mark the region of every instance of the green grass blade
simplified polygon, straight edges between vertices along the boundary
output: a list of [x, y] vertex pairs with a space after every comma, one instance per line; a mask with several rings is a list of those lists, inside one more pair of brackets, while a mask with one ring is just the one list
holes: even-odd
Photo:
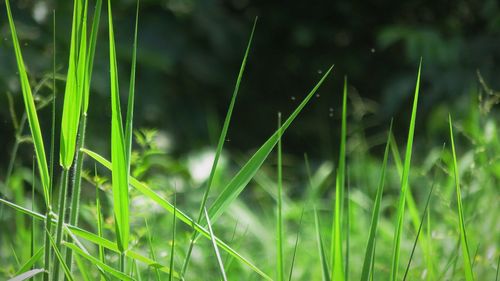
[[[278, 153], [277, 166], [278, 184], [277, 213], [277, 226], [276, 235], [277, 269], [277, 275], [279, 281], [284, 281], [283, 252], [283, 228], [282, 205], [283, 190], [282, 173], [282, 138], [280, 137], [278, 141]], [[279, 135], [281, 135], [281, 130], [280, 132], [281, 124], [281, 112], [278, 115], [278, 127]]]
[[[155, 192], [145, 184], [137, 180], [133, 177], [130, 177], [130, 184], [144, 195], [152, 200], [164, 209], [172, 214], [175, 214], [176, 218], [207, 238], [210, 239], [210, 234], [206, 229], [197, 223], [191, 218], [175, 207], [169, 202]], [[216, 238], [219, 247], [247, 266], [267, 280], [272, 280], [271, 278], [247, 259], [242, 256], [217, 237]], [[85, 153], [108, 169], [112, 170], [111, 163], [96, 153], [86, 149], [82, 149]], [[0, 198], [0, 202], [6, 201], [1, 199]], [[10, 206], [7, 202], [6, 204]]]
[[462, 200], [460, 186], [460, 180], [455, 149], [451, 115], [449, 115], [449, 126], [451, 143], [453, 159], [453, 166], [455, 182], [457, 199], [458, 215], [459, 220], [460, 238], [460, 242], [462, 250], [464, 269], [465, 279], [468, 281], [474, 281], [474, 276], [472, 268], [471, 261], [466, 233], [466, 229], [464, 219]]
[[82, 259], [77, 255], [75, 255], [74, 258], [76, 264], [82, 276], [83, 281], [90, 281], [92, 280], [90, 276], [89, 268], [83, 264]]
[[66, 278], [71, 281], [73, 281], [74, 280], [72, 276], [71, 272], [64, 260], [60, 251], [56, 243], [50, 235], [48, 236], [54, 252], [65, 273]]
[[[156, 255], [154, 249], [149, 226], [148, 221], [145, 217], [146, 232], [147, 236], [147, 240], [150, 253], [152, 260], [156, 262]], [[160, 274], [158, 269], [156, 268], [154, 268], [155, 273], [155, 277], [157, 281], [160, 281]]]
[[215, 239], [215, 235], [214, 235], [209, 216], [207, 211], [205, 208], [205, 215], [207, 222], [207, 224], [209, 231], [212, 244], [217, 260], [221, 275], [222, 279], [225, 281], [227, 281], [227, 278], [223, 263], [221, 258], [219, 250], [217, 246], [217, 243]]
[[86, 253], [80, 249], [77, 245], [70, 243], [64, 243], [65, 246], [69, 248], [74, 252], [86, 259], [90, 261], [93, 264], [100, 267], [101, 268], [106, 272], [120, 280], [127, 280], [129, 281], [136, 280], [122, 272], [119, 271], [103, 263], [98, 259]]
[[175, 253], [176, 235], [176, 214], [177, 210], [176, 199], [176, 191], [174, 194], [174, 210], [172, 220], [172, 242], [170, 254], [170, 260], [169, 269], [170, 267], [169, 281], [172, 281], [174, 276], [173, 276], [172, 272], [174, 272], [174, 257]]
[[43, 140], [35, 105], [30, 85], [25, 67], [17, 34], [10, 7], [9, 0], [5, 0], [5, 2], [13, 43], [22, 91], [25, 108], [28, 117], [28, 121], [34, 145], [40, 177], [41, 177], [45, 203], [47, 207], [50, 206], [50, 188], [51, 184]]
[[33, 278], [37, 275], [44, 272], [44, 269], [32, 269], [16, 276], [8, 280], [9, 281], [20, 281], [27, 280]]
[[391, 119], [391, 123], [389, 131], [388, 138], [385, 149], [381, 172], [373, 208], [370, 227], [364, 260], [362, 269], [361, 278], [360, 280], [364, 281], [368, 281], [370, 277], [370, 270], [374, 261], [373, 260], [373, 256], [375, 248], [376, 232], [377, 232], [379, 217], [380, 219], [380, 208], [382, 200], [383, 193], [385, 181], [388, 158], [390, 145], [390, 138], [392, 134], [392, 125], [393, 123]]
[[61, 123], [60, 154], [60, 164], [65, 169], [69, 169], [73, 162], [75, 154], [77, 136], [80, 119], [80, 115], [82, 106], [82, 100], [84, 76], [83, 72], [86, 52], [86, 22], [87, 4], [86, 0], [83, 12], [81, 8], [82, 0], [74, 0], [71, 38], [70, 43], [70, 50], [66, 83], [65, 90]]
[[284, 123], [279, 130], [274, 133], [257, 151], [240, 170], [219, 195], [209, 210], [210, 217], [212, 221], [215, 221], [240, 194], [261, 166], [277, 143], [282, 134], [283, 134], [314, 95], [331, 71], [333, 67], [332, 65], [320, 80]]
[[100, 21], [102, 6], [102, 0], [97, 0], [94, 12], [91, 31], [89, 40], [90, 42], [88, 50], [86, 65], [86, 69], [85, 86], [83, 97], [83, 114], [87, 115], [86, 114], [88, 110], [90, 90], [90, 86], [91, 82], [93, 67], [97, 37]]
[[43, 246], [37, 249], [29, 260], [25, 262], [21, 268], [17, 271], [15, 275], [19, 275], [28, 270], [43, 256], [44, 251], [44, 247]]
[[[203, 216], [203, 210], [205, 209], [207, 200], [209, 195], [214, 178], [217, 167], [222, 151], [225, 142], [233, 111], [235, 104], [246, 65], [248, 57], [250, 51], [257, 22], [257, 18], [256, 18], [253, 25], [252, 29], [243, 58], [230, 103], [224, 122], [223, 126], [218, 142], [214, 158], [209, 176], [200, 207], [198, 212], [197, 223], [201, 223], [200, 222]], [[183, 276], [187, 269], [196, 237], [196, 232], [193, 232], [190, 243], [182, 269]]]
[[411, 119], [409, 128], [407, 144], [405, 157], [402, 177], [401, 178], [401, 188], [397, 212], [397, 225], [395, 229], [391, 269], [391, 281], [395, 281], [397, 278], [399, 267], [400, 246], [403, 228], [405, 205], [407, 194], [409, 187], [409, 176], [412, 152], [414, 134], [418, 100], [420, 83], [420, 78], [422, 61], [420, 61], [417, 77]]
[[304, 209], [303, 208], [301, 215], [299, 223], [298, 231], [297, 231], [292, 258], [290, 268], [289, 276], [288, 280], [291, 281], [292, 281], [293, 271], [295, 263], [296, 255], [298, 247], [299, 240], [300, 234], [302, 227], [302, 221], [304, 213]]
[[431, 189], [427, 198], [423, 214], [422, 215], [421, 220], [416, 236], [412, 249], [408, 263], [405, 272], [403, 279], [403, 281], [405, 281], [407, 277], [414, 254], [416, 247], [422, 228], [428, 209], [429, 204], [431, 199], [434, 188], [434, 181], [431, 187], [431, 188]]
[[316, 208], [314, 208], [314, 214], [315, 224], [316, 236], [318, 247], [318, 253], [320, 261], [322, 272], [322, 280], [325, 281], [330, 281], [330, 275], [328, 267], [327, 259], [322, 240], [318, 214]]
[[118, 74], [116, 56], [111, 5], [111, 1], [108, 0], [109, 41], [109, 45], [111, 94], [112, 111], [111, 138], [112, 177], [113, 200], [117, 239], [118, 247], [122, 253], [127, 250], [129, 241], [129, 208], [128, 187], [129, 183], [127, 163], [126, 145], [124, 137], [120, 104]]
[[128, 174], [130, 171], [130, 158], [132, 143], [133, 118], [135, 98], [135, 90], [136, 68], [137, 44], [138, 25], [139, 9], [139, 0], [137, 0], [135, 25], [134, 38], [132, 57], [132, 61], [130, 79], [129, 91], [127, 111], [126, 119], [125, 132], [126, 151], [128, 162], [127, 160]]
[[343, 245], [343, 231], [342, 231], [344, 207], [345, 175], [345, 162], [346, 154], [345, 150], [346, 142], [347, 96], [347, 77], [345, 77], [343, 91], [342, 112], [341, 137], [339, 159], [339, 164], [336, 177], [336, 185], [334, 209], [335, 209], [334, 215], [333, 228], [331, 232], [332, 236], [331, 250], [332, 264], [332, 280], [341, 281], [345, 280], [342, 249]]

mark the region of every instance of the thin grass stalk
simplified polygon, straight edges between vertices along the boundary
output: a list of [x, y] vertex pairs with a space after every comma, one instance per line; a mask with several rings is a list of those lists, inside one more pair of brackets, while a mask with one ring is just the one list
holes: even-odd
[[[283, 138], [279, 137], [278, 144], [278, 157], [277, 161], [278, 189], [277, 212], [277, 230], [276, 234], [277, 268], [277, 275], [279, 281], [283, 281], [284, 276], [283, 257], [283, 228], [282, 205], [282, 195], [283, 191], [282, 172], [282, 139]], [[281, 113], [278, 113], [278, 129], [281, 136]]]
[[228, 281], [226, 274], [222, 260], [220, 254], [215, 238], [214, 232], [213, 231], [207, 209], [204, 210], [208, 228], [210, 233], [212, 245], [216, 256], [217, 261], [220, 271], [221, 277], [224, 281]]
[[[206, 188], [200, 205], [196, 222], [199, 224], [203, 217], [203, 213], [213, 181], [220, 156], [222, 152], [223, 146], [226, 141], [227, 131], [228, 131], [233, 111], [239, 90], [240, 84], [243, 76], [251, 46], [258, 18], [255, 18], [251, 33], [247, 45], [240, 67], [239, 73], [236, 82], [233, 93], [220, 136], [219, 138], [215, 155], [212, 165]], [[190, 244], [181, 271], [181, 276], [184, 276], [188, 266], [196, 238], [197, 234], [194, 230], [191, 235]]]
[[174, 210], [172, 220], [172, 242], [170, 254], [170, 260], [169, 269], [170, 267], [169, 281], [173, 281], [174, 275], [173, 277], [174, 267], [174, 256], [175, 252], [176, 232], [176, 214], [177, 210], [176, 199], [176, 192], [174, 192]]
[[[63, 169], [59, 195], [58, 208], [58, 216], [56, 230], [56, 236], [55, 245], [58, 249], [62, 249], [61, 245], [63, 233], [62, 228], [63, 230], [63, 223], [65, 219], [66, 209], [66, 204], [68, 184], [69, 173], [69, 169]], [[53, 268], [53, 273], [52, 280], [59, 281], [59, 259], [54, 259]]]

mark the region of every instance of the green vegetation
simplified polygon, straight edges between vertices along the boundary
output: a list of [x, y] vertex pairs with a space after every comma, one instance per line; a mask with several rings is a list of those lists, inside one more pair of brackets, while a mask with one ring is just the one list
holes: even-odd
[[[359, 123], [359, 98], [351, 90], [346, 76], [339, 95], [341, 112], [334, 128], [340, 135], [338, 154], [335, 161], [328, 155], [311, 163], [306, 153], [304, 164], [286, 152], [286, 134], [307, 110], [334, 72], [331, 65], [285, 119], [278, 113], [278, 127], [261, 146], [243, 160], [225, 151], [233, 113], [237, 111], [240, 87], [245, 87], [244, 74], [246, 65], [252, 61], [252, 44], [259, 33], [256, 19], [251, 30], [224, 122], [209, 158], [209, 163], [196, 170], [184, 158], [170, 155], [158, 147], [158, 131], [133, 128], [135, 100], [148, 93], [136, 93], [136, 64], [141, 13], [137, 2], [131, 52], [132, 56], [125, 123], [122, 118], [118, 63], [111, 0], [106, 4], [109, 68], [110, 115], [102, 114], [101, 119], [109, 124], [110, 134], [102, 133], [108, 149], [101, 152], [87, 145], [87, 120], [92, 101], [90, 88], [100, 22], [102, 0], [97, 0], [93, 10], [88, 0], [74, 0], [67, 75], [56, 74], [55, 63], [50, 76], [52, 83], [43, 78], [35, 88], [24, 61], [9, 0], [5, 4], [17, 68], [26, 116], [20, 120], [12, 113], [17, 138], [21, 139], [26, 119], [30, 128], [23, 149], [34, 154], [33, 167], [13, 166], [21, 140], [15, 143], [6, 178], [0, 182], [0, 222], [7, 227], [0, 228], [0, 278], [47, 280], [298, 280], [342, 281], [347, 280], [491, 280], [498, 277], [500, 258], [500, 225], [497, 211], [500, 207], [500, 138], [494, 105], [498, 102], [498, 94], [490, 90], [481, 76], [479, 82], [488, 95], [477, 102], [477, 92], [471, 92], [471, 101], [461, 114], [437, 108], [431, 121], [435, 136], [444, 136], [442, 142], [426, 151], [417, 135], [419, 100], [425, 93], [421, 88], [421, 74], [425, 72], [425, 61], [420, 60], [408, 124], [404, 160], [400, 156], [393, 125], [381, 124], [377, 133], [381, 141], [370, 141]], [[47, 104], [51, 104], [52, 127], [45, 134], [39, 118]], [[56, 87], [65, 86], [62, 108], [56, 108]], [[54, 145], [55, 127], [60, 121], [60, 149]], [[51, 135], [50, 157], [48, 162], [44, 144], [46, 135]], [[59, 151], [61, 168], [54, 169], [53, 157]], [[39, 88], [48, 88], [48, 97], [39, 97]], [[92, 13], [91, 33], [87, 35], [88, 19]], [[228, 159], [242, 164], [238, 167], [228, 164]], [[201, 170], [203, 175], [198, 183], [194, 179]], [[104, 156], [110, 151], [111, 162]], [[454, 123], [451, 114], [459, 117]], [[196, 158], [196, 165], [204, 160]]]

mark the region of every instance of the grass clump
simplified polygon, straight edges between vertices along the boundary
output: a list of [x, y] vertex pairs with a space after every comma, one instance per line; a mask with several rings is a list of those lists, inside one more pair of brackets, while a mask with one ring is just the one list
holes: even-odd
[[[252, 44], [256, 35], [256, 19], [251, 30], [224, 121], [201, 189], [193, 188], [188, 164], [179, 159], [169, 159], [155, 147], [155, 131], [139, 131], [134, 145], [134, 116], [136, 72], [140, 18], [139, 1], [136, 9], [127, 111], [123, 120], [111, 0], [107, 1], [108, 45], [111, 112], [109, 141], [110, 161], [103, 157], [106, 153], [86, 146], [87, 114], [91, 102], [90, 87], [100, 21], [102, 0], [95, 1], [92, 23], [88, 22], [90, 1], [74, 0], [67, 74], [61, 75], [52, 70], [52, 83], [40, 82], [51, 93], [44, 103], [36, 101], [37, 88], [32, 88], [21, 50], [9, 1], [5, 0], [6, 9], [29, 131], [29, 149], [33, 149], [35, 161], [32, 168], [17, 166], [10, 159], [7, 179], [0, 182], [2, 189], [0, 221], [15, 226], [16, 231], [0, 230], [0, 258], [5, 266], [0, 277], [23, 279], [64, 280], [216, 280], [367, 280], [490, 280], [498, 276], [500, 230], [498, 226], [498, 191], [500, 143], [494, 109], [490, 108], [488, 115], [481, 113], [478, 105], [471, 102], [467, 113], [453, 124], [449, 114], [447, 131], [452, 150], [432, 147], [428, 150], [421, 148], [416, 133], [421, 74], [425, 69], [419, 64], [409, 123], [407, 127], [406, 152], [402, 161], [396, 143], [395, 122], [379, 132], [385, 141], [367, 144], [362, 121], [355, 118], [357, 102], [345, 77], [341, 96], [339, 129], [340, 136], [337, 160], [306, 158], [302, 167], [286, 151], [286, 133], [314, 99], [333, 72], [333, 66], [326, 71], [286, 119], [278, 114], [278, 127], [236, 171], [222, 163], [226, 155], [224, 147], [230, 128], [246, 66], [251, 60]], [[52, 102], [52, 118], [62, 124], [59, 152], [53, 143], [56, 122], [52, 121], [50, 155], [59, 153], [61, 173], [54, 176], [52, 160], [47, 161], [42, 130], [39, 123], [38, 110]], [[56, 114], [56, 88], [65, 83], [61, 117]], [[60, 188], [57, 205], [52, 195], [57, 177]], [[16, 138], [22, 135], [23, 126], [15, 117]], [[181, 177], [170, 176], [174, 169], [186, 171]], [[11, 159], [15, 159], [21, 142], [16, 142]], [[80, 196], [81, 190], [92, 195], [92, 200]], [[276, 148], [276, 163], [268, 159]], [[376, 151], [381, 143], [385, 144], [382, 155]], [[467, 152], [457, 155], [456, 145]], [[401, 260], [407, 261], [403, 277]], [[432, 120], [446, 124], [446, 117]], [[157, 176], [169, 179], [158, 184]], [[31, 225], [27, 226], [24, 217], [29, 217]], [[37, 241], [44, 236], [43, 245]]]

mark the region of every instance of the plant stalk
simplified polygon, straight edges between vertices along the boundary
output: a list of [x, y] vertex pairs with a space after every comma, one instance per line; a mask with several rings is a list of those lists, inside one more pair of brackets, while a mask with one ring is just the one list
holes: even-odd
[[[69, 169], [63, 169], [61, 185], [59, 196], [58, 213], [58, 217], [56, 229], [56, 247], [61, 249], [61, 245], [63, 233], [62, 230], [63, 223], [65, 219], [66, 204], [66, 200], [68, 187], [68, 181]], [[53, 269], [53, 273], [52, 280], [56, 281], [59, 280], [59, 260], [54, 258]]]

